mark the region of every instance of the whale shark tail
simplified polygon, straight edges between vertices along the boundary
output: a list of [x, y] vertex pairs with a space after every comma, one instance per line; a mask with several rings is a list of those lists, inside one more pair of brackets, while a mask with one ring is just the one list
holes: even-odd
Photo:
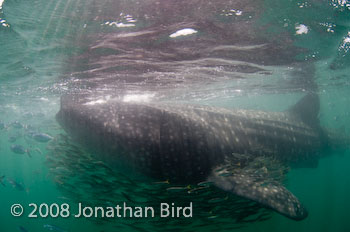
[[346, 133], [345, 128], [335, 129], [331, 129], [327, 128], [327, 129], [321, 127], [319, 117], [320, 106], [320, 102], [318, 94], [314, 93], [310, 93], [301, 98], [297, 103], [287, 110], [288, 113], [296, 117], [297, 117], [307, 125], [311, 127], [316, 130], [320, 134], [320, 138], [325, 149], [337, 150], [339, 152], [343, 153], [350, 148], [350, 135]]
[[[284, 175], [283, 166], [271, 172], [272, 169], [263, 165], [258, 165], [260, 168], [256, 167], [257, 163], [261, 163], [261, 161], [257, 162], [255, 160], [250, 163], [254, 163], [254, 165], [248, 165], [245, 167], [240, 169], [236, 167], [233, 168], [229, 165], [220, 166], [213, 170], [213, 171], [207, 180], [211, 182], [217, 187], [225, 191], [233, 193], [239, 196], [259, 203], [263, 206], [271, 209], [289, 218], [296, 220], [300, 220], [304, 219], [309, 215], [306, 209], [295, 196], [280, 183], [277, 179], [281, 179]], [[271, 162], [269, 159], [265, 164]], [[278, 173], [276, 179], [276, 173]]]

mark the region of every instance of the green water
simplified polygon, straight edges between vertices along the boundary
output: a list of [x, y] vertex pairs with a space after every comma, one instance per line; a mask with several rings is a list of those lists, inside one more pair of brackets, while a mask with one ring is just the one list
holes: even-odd
[[[20, 226], [29, 231], [50, 231], [43, 225], [54, 225], [66, 231], [184, 231], [281, 231], [350, 231], [349, 213], [350, 205], [350, 151], [335, 152], [320, 159], [317, 168], [300, 168], [289, 171], [285, 184], [305, 205], [310, 214], [305, 220], [297, 222], [265, 209], [259, 209], [262, 214], [266, 213], [266, 220], [244, 223], [235, 221], [236, 212], [231, 212], [227, 206], [241, 201], [230, 196], [216, 207], [218, 217], [207, 220], [216, 206], [206, 208], [209, 197], [204, 193], [195, 198], [184, 193], [166, 194], [163, 188], [140, 183], [127, 183], [127, 179], [116, 172], [104, 177], [107, 184], [121, 180], [120, 186], [114, 186], [112, 190], [119, 189], [144, 206], [154, 197], [150, 192], [169, 202], [176, 200], [185, 205], [192, 200], [195, 205], [194, 217], [189, 219], [114, 219], [110, 221], [75, 218], [27, 218], [30, 211], [29, 203], [71, 204], [74, 209], [78, 200], [93, 204], [112, 202], [130, 201], [122, 194], [109, 195], [86, 185], [87, 177], [106, 170], [103, 166], [92, 170], [88, 164], [92, 159], [84, 148], [76, 147], [69, 140], [66, 144], [61, 136], [67, 136], [54, 117], [60, 108], [60, 95], [89, 88], [74, 79], [78, 74], [71, 71], [70, 59], [85, 52], [85, 38], [94, 33], [108, 33], [114, 30], [103, 26], [110, 14], [120, 15], [92, 0], [38, 0], [34, 1], [16, 0], [0, 0], [0, 81], [0, 177], [5, 176], [3, 182], [4, 186], [0, 184], [0, 231], [9, 232], [21, 231]], [[284, 33], [292, 34], [294, 46], [309, 49], [299, 55], [298, 60], [309, 60], [315, 62], [315, 80], [321, 101], [320, 118], [321, 126], [350, 134], [350, 115], [349, 102], [350, 96], [349, 63], [350, 5], [349, 1], [315, 1], [269, 0], [262, 4], [263, 14], [260, 21], [253, 26], [261, 29], [270, 24], [269, 31], [262, 30], [261, 37], [269, 37]], [[229, 108], [240, 108], [273, 111], [283, 111], [296, 102], [304, 93], [299, 85], [289, 85], [289, 77], [285, 68], [271, 67], [274, 75], [248, 74], [249, 78], [224, 78], [209, 84], [178, 88], [174, 91], [161, 89], [170, 99], [180, 102], [192, 102]], [[26, 208], [23, 216], [15, 217], [10, 214], [10, 206], [16, 203], [22, 204]], [[45, 133], [55, 138], [48, 142], [39, 142], [32, 137], [33, 133]], [[296, 34], [296, 25], [304, 24], [309, 28], [306, 34]], [[25, 151], [22, 155], [11, 150], [11, 145], [21, 145]], [[225, 199], [227, 195], [210, 188], [209, 193]], [[135, 1], [130, 1], [128, 11], [138, 7]], [[230, 23], [229, 19], [218, 14], [217, 19]], [[66, 164], [79, 163], [75, 170]], [[139, 28], [146, 27], [148, 22], [140, 22]], [[18, 183], [22, 187], [16, 188], [11, 181]], [[137, 85], [128, 86], [131, 90], [137, 89]], [[79, 68], [84, 71], [85, 66], [83, 61]], [[68, 156], [81, 153], [80, 158]], [[63, 186], [66, 180], [72, 187]], [[113, 51], [100, 49], [105, 54]], [[119, 66], [114, 71], [123, 71]], [[68, 170], [60, 172], [66, 165]], [[101, 13], [101, 18], [93, 18]], [[243, 202], [250, 207], [251, 202]], [[127, 32], [129, 28], [121, 28]]]

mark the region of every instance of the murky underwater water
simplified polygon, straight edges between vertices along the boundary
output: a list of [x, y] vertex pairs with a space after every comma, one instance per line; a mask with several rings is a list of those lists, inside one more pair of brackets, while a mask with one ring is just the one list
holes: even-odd
[[[349, 134], [349, 76], [347, 66], [349, 62], [349, 3], [345, 1], [261, 1], [241, 3], [222, 1], [193, 1], [192, 5], [175, 4], [171, 1], [110, 1], [76, 0], [38, 1], [0, 0], [0, 179], [0, 231], [128, 231], [168, 231], [172, 230], [195, 231], [349, 231], [348, 212], [350, 208], [350, 156], [349, 151], [336, 151], [321, 158], [316, 168], [292, 168], [284, 179], [285, 186], [304, 203], [310, 215], [303, 221], [294, 221], [264, 208], [253, 202], [223, 192], [211, 186], [180, 186], [152, 180], [134, 181], [125, 170], [112, 170], [85, 148], [73, 142], [56, 121], [55, 115], [60, 110], [60, 96], [69, 93], [106, 93], [117, 96], [127, 102], [133, 100], [199, 104], [232, 109], [248, 109], [272, 111], [285, 111], [307, 92], [316, 92], [320, 97], [321, 107], [319, 116], [322, 126]], [[88, 205], [107, 206], [123, 202], [139, 206], [156, 205], [163, 201], [176, 203], [186, 207], [192, 201], [194, 206], [193, 218], [125, 218], [104, 219], [62, 218], [28, 218], [31, 208], [27, 204], [34, 203], [60, 204], [69, 203], [75, 211], [78, 201]], [[16, 203], [22, 204], [25, 209], [23, 217], [13, 217], [9, 209]], [[175, 38], [183, 28], [191, 28], [184, 37]]]

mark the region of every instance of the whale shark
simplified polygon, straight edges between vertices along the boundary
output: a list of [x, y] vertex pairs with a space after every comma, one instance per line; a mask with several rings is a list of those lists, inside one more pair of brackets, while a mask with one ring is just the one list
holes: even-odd
[[321, 155], [320, 151], [332, 146], [332, 137], [321, 127], [318, 119], [319, 105], [319, 97], [315, 94], [308, 94], [288, 110], [283, 112], [270, 112], [238, 109], [234, 110], [207, 106], [156, 102], [124, 102], [117, 98], [110, 98], [103, 100], [97, 100], [93, 96], [85, 94], [70, 94], [61, 97], [61, 107], [56, 117], [58, 121], [67, 132], [76, 140], [96, 152], [101, 160], [107, 163], [110, 167], [127, 168], [129, 173], [138, 173], [160, 180], [166, 179], [174, 183], [183, 183], [188, 184], [206, 181], [223, 190], [257, 202], [289, 218], [296, 220], [301, 220], [307, 217], [308, 213], [306, 209], [296, 196], [283, 186], [283, 179], [286, 172], [286, 167], [315, 167]]
[[[296, 196], [283, 185], [289, 167], [316, 167], [319, 159], [327, 150], [347, 143], [321, 126], [318, 117], [320, 105], [315, 77], [314, 53], [301, 45], [306, 37], [296, 31], [298, 27], [309, 28], [311, 24], [302, 24], [303, 18], [286, 19], [278, 6], [274, 10], [264, 1], [245, 1], [217, 0], [214, 4], [201, 0], [126, 1], [94, 0], [80, 11], [85, 25], [77, 33], [76, 38], [68, 37], [73, 53], [64, 66], [64, 87], [69, 86], [68, 94], [61, 96], [61, 106], [56, 118], [64, 130], [111, 168], [125, 171], [128, 175], [147, 176], [156, 180], [187, 185], [207, 182], [224, 191], [256, 202], [294, 220], [301, 220], [307, 217], [308, 211]], [[258, 110], [230, 109], [182, 103], [176, 100], [204, 100], [215, 94], [215, 99], [222, 99], [242, 91], [259, 93], [271, 90], [275, 93], [288, 92], [309, 93], [284, 112], [271, 112]], [[141, 102], [134, 101], [133, 93], [146, 93]], [[158, 96], [156, 101], [149, 101], [147, 94]]]

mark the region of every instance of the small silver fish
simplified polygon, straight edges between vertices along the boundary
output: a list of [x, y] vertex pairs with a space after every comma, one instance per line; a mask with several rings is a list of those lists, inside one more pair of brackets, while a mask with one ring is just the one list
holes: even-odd
[[41, 142], [47, 142], [53, 139], [53, 137], [47, 134], [43, 133], [36, 133], [32, 136], [36, 141]]
[[19, 191], [24, 191], [26, 190], [24, 186], [22, 185], [24, 184], [19, 183], [13, 179], [8, 178], [8, 180], [7, 178], [8, 182], [12, 185], [12, 187]]
[[10, 146], [11, 151], [17, 154], [25, 154], [25, 153], [30, 157], [32, 157], [29, 150], [24, 148], [23, 146], [17, 144], [13, 144], [12, 146], [11, 144], [11, 148]]
[[18, 227], [21, 232], [29, 232], [27, 229], [22, 226], [20, 226]]
[[170, 187], [166, 189], [168, 192], [177, 193], [178, 192], [182, 192], [188, 190], [188, 188], [186, 187]]
[[13, 128], [18, 129], [20, 129], [24, 127], [23, 124], [18, 121], [15, 121], [10, 124]]
[[57, 226], [48, 224], [44, 224], [46, 225], [43, 225], [43, 227], [51, 231], [63, 232], [67, 232], [67, 231]]

